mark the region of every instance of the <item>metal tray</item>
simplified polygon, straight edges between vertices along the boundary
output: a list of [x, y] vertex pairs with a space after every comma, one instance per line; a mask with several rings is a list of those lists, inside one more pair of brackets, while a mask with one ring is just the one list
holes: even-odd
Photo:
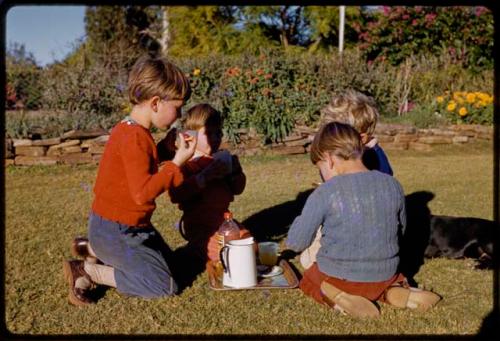
[[237, 288], [227, 287], [222, 284], [222, 272], [218, 273], [214, 262], [207, 262], [207, 270], [209, 278], [209, 285], [212, 290], [244, 290], [267, 289], [286, 289], [295, 288], [299, 285], [299, 280], [287, 261], [285, 260], [281, 260], [278, 265], [283, 268], [283, 273], [276, 276], [264, 278], [259, 276], [256, 281], [258, 281], [256, 286], [244, 288]]

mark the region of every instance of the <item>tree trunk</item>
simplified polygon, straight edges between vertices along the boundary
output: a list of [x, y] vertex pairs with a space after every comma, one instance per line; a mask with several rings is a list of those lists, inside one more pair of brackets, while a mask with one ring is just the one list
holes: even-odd
[[160, 40], [161, 50], [161, 52], [163, 56], [167, 56], [168, 54], [169, 45], [171, 36], [169, 24], [168, 10], [168, 6], [164, 6], [163, 8], [162, 6], [162, 28]]

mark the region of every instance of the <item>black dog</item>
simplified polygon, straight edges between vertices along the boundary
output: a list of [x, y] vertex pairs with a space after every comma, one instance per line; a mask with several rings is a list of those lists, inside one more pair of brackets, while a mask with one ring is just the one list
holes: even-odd
[[432, 216], [430, 222], [430, 237], [428, 245], [424, 252], [425, 257], [468, 258], [473, 258], [478, 260], [477, 268], [492, 268], [493, 246], [495, 234], [498, 230], [498, 226], [495, 222], [483, 219], [467, 217]]
[[407, 228], [401, 239], [400, 258], [400, 270], [411, 282], [424, 261], [424, 257], [429, 258], [436, 257], [459, 258], [467, 257], [476, 259], [478, 263], [476, 268], [489, 269], [493, 268], [493, 252], [495, 236], [499, 227], [495, 222], [483, 219], [467, 217], [453, 217], [432, 215], [427, 205], [434, 197], [433, 193], [427, 191], [413, 192], [406, 196]]

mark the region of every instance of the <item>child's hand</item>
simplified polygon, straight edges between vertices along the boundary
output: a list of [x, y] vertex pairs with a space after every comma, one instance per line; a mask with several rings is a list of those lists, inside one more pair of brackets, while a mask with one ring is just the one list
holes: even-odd
[[178, 134], [180, 142], [177, 150], [173, 160], [171, 161], [178, 166], [180, 166], [189, 159], [191, 158], [195, 151], [196, 146], [197, 142], [197, 137], [190, 136], [185, 134], [180, 133]]

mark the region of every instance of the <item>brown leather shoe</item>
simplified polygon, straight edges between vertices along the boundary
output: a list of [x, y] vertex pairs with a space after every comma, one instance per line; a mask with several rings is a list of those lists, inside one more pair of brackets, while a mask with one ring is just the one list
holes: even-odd
[[392, 286], [387, 289], [385, 295], [385, 299], [387, 303], [396, 307], [401, 308], [408, 308], [417, 310], [421, 311], [425, 311], [431, 308], [438, 303], [441, 299], [441, 297], [433, 292], [412, 287], [407, 288], [400, 286]]
[[80, 257], [91, 263], [97, 263], [98, 259], [90, 254], [88, 250], [89, 241], [87, 238], [83, 237], [77, 237], [72, 241], [71, 250], [71, 254], [75, 257]]
[[320, 290], [323, 301], [328, 305], [344, 314], [359, 318], [376, 318], [381, 314], [376, 305], [366, 298], [361, 296], [353, 295], [347, 293], [339, 289], [326, 281], [321, 282]]
[[77, 306], [82, 306], [95, 303], [95, 301], [88, 297], [88, 290], [83, 289], [75, 287], [75, 283], [78, 278], [82, 277], [86, 277], [94, 287], [95, 284], [90, 278], [84, 269], [84, 262], [81, 260], [64, 260], [63, 263], [63, 269], [65, 278], [68, 283], [69, 287], [69, 293], [68, 298], [70, 303]]

